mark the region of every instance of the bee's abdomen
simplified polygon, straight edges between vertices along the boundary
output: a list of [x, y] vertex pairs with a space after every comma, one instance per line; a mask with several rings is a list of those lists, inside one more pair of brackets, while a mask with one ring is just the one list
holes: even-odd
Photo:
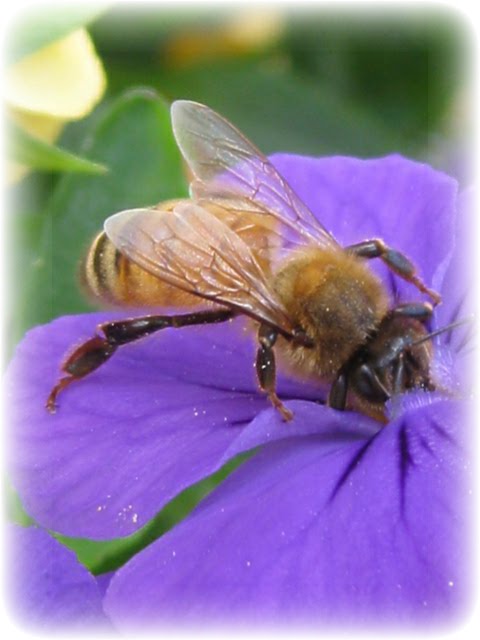
[[80, 276], [82, 284], [87, 291], [88, 295], [96, 299], [107, 302], [114, 302], [118, 295], [118, 280], [120, 269], [120, 263], [123, 259], [121, 255], [114, 246], [108, 239], [105, 233], [101, 232], [92, 243], [88, 252], [81, 265]]
[[80, 280], [88, 296], [101, 305], [116, 306], [148, 307], [157, 306], [198, 306], [199, 301], [198, 297], [186, 293], [164, 282], [158, 277], [153, 275], [141, 268], [121, 254], [107, 237], [105, 232], [101, 232], [93, 241], [89, 250], [81, 265], [80, 274]]

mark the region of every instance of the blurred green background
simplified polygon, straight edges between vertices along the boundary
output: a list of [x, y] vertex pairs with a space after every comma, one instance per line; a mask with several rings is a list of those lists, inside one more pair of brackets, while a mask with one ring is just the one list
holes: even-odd
[[[36, 169], [8, 189], [9, 256], [7, 265], [11, 298], [7, 320], [7, 346], [10, 351], [28, 328], [62, 314], [82, 312], [92, 308], [82, 295], [77, 283], [77, 266], [90, 241], [107, 216], [121, 209], [151, 204], [187, 193], [186, 176], [170, 130], [168, 107], [172, 100], [183, 97], [205, 103], [231, 120], [264, 152], [286, 151], [316, 156], [341, 154], [370, 157], [396, 152], [427, 162], [456, 176], [464, 186], [470, 178], [467, 142], [472, 132], [470, 53], [472, 47], [470, 29], [452, 9], [438, 5], [390, 10], [352, 5], [340, 11], [334, 7], [298, 10], [272, 6], [228, 8], [208, 7], [165, 9], [160, 5], [125, 5], [121, 3], [98, 11], [62, 8], [63, 13], [26, 14], [10, 37], [12, 64], [27, 53], [81, 26], [87, 26], [107, 75], [107, 93], [88, 117], [66, 125], [56, 146], [75, 155], [56, 155], [15, 132], [9, 153]], [[132, 541], [129, 548], [67, 541], [95, 572], [109, 570], [166, 530], [222, 478], [229, 469], [212, 481], [190, 490]], [[87, 163], [76, 165], [76, 155], [101, 164], [107, 172]]]

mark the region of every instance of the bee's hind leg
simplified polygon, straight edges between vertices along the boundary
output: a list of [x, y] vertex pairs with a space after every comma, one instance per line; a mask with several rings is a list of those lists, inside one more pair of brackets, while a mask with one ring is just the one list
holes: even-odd
[[62, 365], [62, 371], [68, 375], [61, 378], [49, 394], [45, 407], [53, 414], [56, 409], [56, 400], [59, 393], [73, 382], [86, 376], [95, 370], [110, 358], [120, 346], [145, 337], [155, 332], [168, 327], [178, 328], [190, 325], [225, 322], [234, 316], [234, 312], [229, 309], [201, 311], [180, 315], [154, 315], [137, 318], [102, 323], [97, 328], [104, 336], [97, 335], [88, 340], [75, 349], [65, 360]]
[[275, 357], [273, 347], [278, 336], [278, 332], [268, 325], [262, 324], [259, 329], [258, 336], [260, 344], [257, 352], [256, 363], [256, 370], [259, 384], [261, 389], [267, 393], [268, 397], [272, 404], [280, 413], [285, 421], [289, 421], [293, 418], [293, 414], [281, 401], [278, 397], [275, 390], [276, 374], [276, 370]]

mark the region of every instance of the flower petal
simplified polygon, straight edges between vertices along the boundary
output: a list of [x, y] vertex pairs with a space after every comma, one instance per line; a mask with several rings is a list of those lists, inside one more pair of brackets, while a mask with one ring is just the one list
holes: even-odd
[[146, 549], [116, 573], [106, 594], [105, 609], [118, 629], [124, 632], [172, 621], [189, 624], [313, 622], [346, 626], [353, 625], [437, 623], [451, 620], [463, 612], [471, 580], [466, 565], [469, 547], [466, 534], [467, 461], [465, 435], [467, 423], [458, 403], [439, 401], [425, 407], [413, 409], [369, 439], [326, 445], [321, 436], [311, 435], [271, 444], [239, 468], [181, 524]]
[[[472, 266], [472, 258], [475, 253], [475, 235], [473, 231], [475, 222], [474, 217], [475, 211], [473, 190], [467, 190], [460, 195], [458, 199], [455, 234], [455, 248], [444, 279], [442, 291], [444, 298], [442, 305], [438, 309], [436, 315], [436, 326], [441, 327], [452, 322], [466, 318], [473, 313], [473, 295], [475, 283], [475, 275]], [[465, 338], [465, 330], [455, 331], [446, 342], [458, 348]]]
[[[94, 334], [96, 323], [120, 316], [110, 313], [63, 318], [29, 332], [18, 350], [7, 375], [8, 397], [12, 408], [10, 453], [12, 480], [28, 513], [44, 526], [70, 536], [109, 538], [128, 535], [144, 524], [181, 490], [215, 471], [225, 458], [226, 452], [243, 427], [270, 404], [257, 388], [253, 366], [255, 345], [251, 333], [245, 333], [241, 320], [224, 325], [169, 330], [124, 348], [91, 376], [73, 385], [60, 396], [60, 407], [54, 416], [45, 410], [46, 397], [59, 376], [58, 367], [68, 349]], [[282, 397], [316, 398], [320, 392], [314, 386], [280, 379]], [[287, 428], [282, 422], [277, 428]]]
[[474, 220], [473, 216], [475, 211], [473, 190], [468, 190], [459, 195], [456, 220], [455, 248], [445, 276], [441, 290], [443, 301], [436, 311], [434, 318], [434, 329], [440, 329], [451, 323], [465, 321], [465, 324], [458, 326], [447, 332], [441, 334], [433, 340], [437, 356], [434, 361], [434, 377], [445, 388], [454, 393], [460, 393], [465, 397], [471, 392], [473, 385], [474, 356], [475, 308], [474, 298], [475, 282], [475, 274], [472, 268], [472, 257], [474, 253]]
[[44, 531], [33, 527], [26, 528], [12, 525], [9, 528], [10, 573], [9, 596], [12, 611], [22, 624], [39, 631], [81, 630], [105, 629], [108, 623], [103, 611], [101, 594], [95, 579], [77, 560], [74, 553], [64, 547]]
[[290, 401], [287, 406], [294, 412], [294, 420], [286, 425], [283, 421], [276, 410], [270, 409], [263, 411], [244, 427], [229, 447], [223, 457], [221, 462], [226, 462], [238, 454], [252, 449], [261, 445], [284, 439], [288, 439], [317, 434], [321, 437], [325, 447], [330, 443], [334, 447], [343, 442], [363, 440], [376, 434], [381, 427], [377, 421], [354, 412], [347, 411], [341, 412], [316, 403], [303, 401]]
[[[168, 330], [147, 340], [128, 346], [92, 375], [69, 388], [61, 397], [61, 409], [52, 417], [43, 408], [46, 396], [57, 378], [57, 366], [70, 345], [91, 336], [95, 323], [117, 315], [64, 318], [30, 333], [19, 350], [9, 373], [12, 413], [12, 478], [28, 512], [43, 525], [67, 535], [107, 538], [130, 534], [146, 522], [179, 491], [216, 470], [232, 454], [269, 441], [276, 428], [293, 436], [322, 428], [322, 407], [298, 406], [298, 420], [291, 425], [282, 424], [271, 411], [260, 417], [244, 434], [241, 429], [270, 405], [258, 392], [253, 369], [255, 342], [240, 321], [222, 326]], [[278, 155], [273, 159], [307, 203], [342, 242], [354, 242], [370, 236], [383, 236], [386, 241], [408, 252], [413, 259], [422, 257], [428, 284], [434, 276], [440, 280], [442, 269], [437, 263], [451, 254], [451, 224], [455, 182], [425, 166], [396, 156], [379, 160], [360, 161], [352, 158], [314, 159]], [[284, 399], [317, 400], [321, 395], [321, 388], [279, 377], [279, 395]], [[435, 216], [428, 241], [418, 235], [413, 216]], [[361, 427], [372, 428], [371, 421], [364, 419]], [[407, 287], [392, 277], [388, 282]], [[334, 419], [344, 425], [344, 417]]]
[[86, 30], [80, 29], [26, 57], [7, 70], [5, 87], [6, 99], [9, 106], [32, 113], [42, 114], [66, 120], [80, 118], [86, 115], [100, 99], [105, 89], [106, 80], [102, 66], [96, 54], [91, 40]]
[[[343, 246], [376, 237], [383, 239], [390, 246], [405, 253], [414, 262], [427, 285], [439, 288], [453, 247], [454, 217], [457, 184], [454, 179], [424, 164], [396, 155], [378, 159], [363, 160], [343, 157], [313, 158], [283, 154], [276, 154], [270, 157], [277, 168], [321, 222]], [[420, 294], [397, 276], [386, 275], [385, 269], [379, 269], [392, 291], [405, 300], [419, 299]], [[377, 261], [372, 261], [372, 268], [378, 269]]]

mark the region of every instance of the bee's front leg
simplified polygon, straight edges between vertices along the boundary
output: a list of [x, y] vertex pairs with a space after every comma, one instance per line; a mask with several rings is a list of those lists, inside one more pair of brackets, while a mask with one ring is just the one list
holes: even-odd
[[276, 370], [275, 357], [273, 347], [278, 336], [278, 331], [263, 323], [259, 328], [258, 337], [260, 344], [257, 354], [256, 361], [256, 370], [259, 383], [261, 389], [266, 392], [272, 404], [280, 413], [285, 421], [289, 421], [293, 418], [293, 414], [281, 401], [278, 397], [275, 390], [276, 376]]
[[343, 367], [338, 373], [330, 388], [327, 401], [327, 406], [342, 411], [346, 410], [346, 406], [348, 387], [348, 383], [349, 381], [347, 371]]
[[426, 286], [422, 279], [418, 276], [415, 266], [408, 257], [401, 252], [391, 248], [384, 243], [381, 239], [376, 238], [364, 241], [345, 247], [346, 251], [359, 257], [368, 259], [379, 258], [387, 265], [389, 269], [407, 281], [411, 283], [422, 292], [427, 294], [432, 300], [434, 305], [438, 305], [442, 299], [440, 294]]

